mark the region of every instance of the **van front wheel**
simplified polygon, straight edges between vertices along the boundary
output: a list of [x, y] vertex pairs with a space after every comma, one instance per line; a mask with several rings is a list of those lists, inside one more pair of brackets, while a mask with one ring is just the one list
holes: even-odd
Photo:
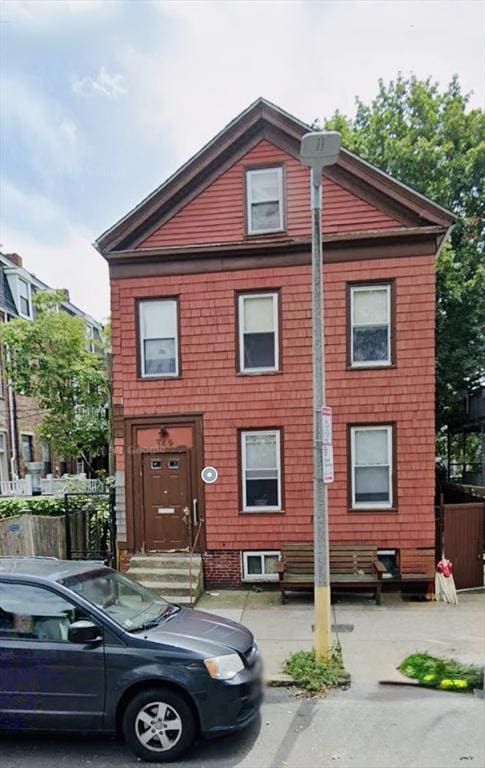
[[128, 745], [134, 753], [145, 761], [154, 762], [163, 762], [175, 760], [189, 748], [193, 741], [195, 733], [194, 717], [189, 705], [180, 695], [168, 689], [160, 688], [154, 688], [138, 693], [127, 705], [123, 718], [123, 734]]

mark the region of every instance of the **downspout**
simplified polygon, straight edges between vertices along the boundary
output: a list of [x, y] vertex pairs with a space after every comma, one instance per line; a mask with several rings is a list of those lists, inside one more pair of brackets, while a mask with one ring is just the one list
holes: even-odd
[[[12, 479], [18, 479], [17, 453], [17, 446], [16, 423], [15, 409], [14, 394], [11, 380], [7, 376], [8, 403], [9, 413], [9, 430], [11, 454], [10, 455], [10, 471]], [[4, 313], [4, 322], [8, 321], [7, 313]], [[9, 353], [6, 349], [6, 356], [9, 357]]]

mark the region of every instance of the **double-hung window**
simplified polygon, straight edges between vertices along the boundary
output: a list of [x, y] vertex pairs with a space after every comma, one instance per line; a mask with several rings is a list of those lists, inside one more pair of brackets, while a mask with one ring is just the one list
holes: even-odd
[[257, 373], [277, 371], [279, 367], [278, 312], [278, 292], [272, 293], [240, 294], [238, 301], [239, 351], [239, 370], [244, 373]]
[[279, 166], [269, 168], [260, 168], [246, 171], [247, 217], [248, 234], [261, 234], [275, 232], [283, 230], [283, 169]]
[[352, 507], [356, 509], [377, 508], [391, 508], [393, 504], [393, 490], [392, 486], [393, 466], [393, 427], [389, 425], [378, 425], [374, 426], [359, 426], [351, 427], [350, 433], [351, 443], [351, 467]]
[[178, 352], [178, 303], [176, 297], [167, 299], [139, 301], [139, 329], [140, 365], [142, 377], [170, 377], [179, 375]]
[[355, 286], [350, 286], [350, 314], [351, 318], [350, 341], [350, 366], [355, 367], [374, 367], [390, 365], [392, 361], [391, 356], [391, 284], [368, 284], [367, 285]]
[[31, 290], [30, 286], [28, 282], [22, 278], [18, 277], [18, 297], [19, 303], [18, 307], [20, 315], [26, 318], [31, 318], [32, 314], [31, 303]]
[[241, 436], [242, 480], [242, 495], [243, 511], [256, 512], [281, 510], [281, 467], [280, 430], [266, 430], [262, 431], [242, 431]]

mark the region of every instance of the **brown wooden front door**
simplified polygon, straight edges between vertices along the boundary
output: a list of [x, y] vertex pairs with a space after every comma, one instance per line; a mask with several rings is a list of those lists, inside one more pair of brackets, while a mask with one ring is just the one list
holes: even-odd
[[143, 456], [142, 469], [144, 520], [144, 542], [146, 551], [187, 550], [190, 546], [191, 527], [190, 510], [190, 486], [189, 451], [175, 451], [156, 454], [151, 453]]
[[483, 565], [484, 503], [444, 504], [444, 524], [443, 537], [445, 557], [453, 562], [453, 572], [455, 583], [458, 589], [470, 588], [483, 586]]

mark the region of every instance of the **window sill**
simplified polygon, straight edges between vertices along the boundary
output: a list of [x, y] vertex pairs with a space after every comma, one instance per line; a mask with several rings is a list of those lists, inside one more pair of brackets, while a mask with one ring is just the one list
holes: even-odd
[[261, 511], [257, 510], [240, 510], [237, 515], [245, 516], [260, 515], [264, 514], [265, 515], [285, 515], [287, 511], [283, 510], [266, 510], [263, 508], [261, 508]]
[[397, 367], [396, 363], [385, 363], [387, 364], [371, 365], [364, 365], [360, 366], [352, 365], [347, 365], [345, 370], [354, 372], [357, 371], [384, 370], [394, 369]]
[[177, 380], [182, 378], [182, 374], [172, 375], [153, 375], [145, 376], [137, 375], [137, 381], [142, 382], [158, 381], [163, 380], [168, 381], [173, 380]]
[[391, 508], [348, 508], [348, 513], [355, 514], [398, 514], [398, 507], [393, 507]]
[[253, 239], [270, 237], [275, 235], [288, 236], [287, 229], [275, 229], [271, 230], [256, 232], [245, 232], [244, 239]]
[[267, 376], [281, 375], [284, 372], [280, 369], [278, 370], [244, 371], [237, 371], [236, 375], [239, 376], [244, 377]]

